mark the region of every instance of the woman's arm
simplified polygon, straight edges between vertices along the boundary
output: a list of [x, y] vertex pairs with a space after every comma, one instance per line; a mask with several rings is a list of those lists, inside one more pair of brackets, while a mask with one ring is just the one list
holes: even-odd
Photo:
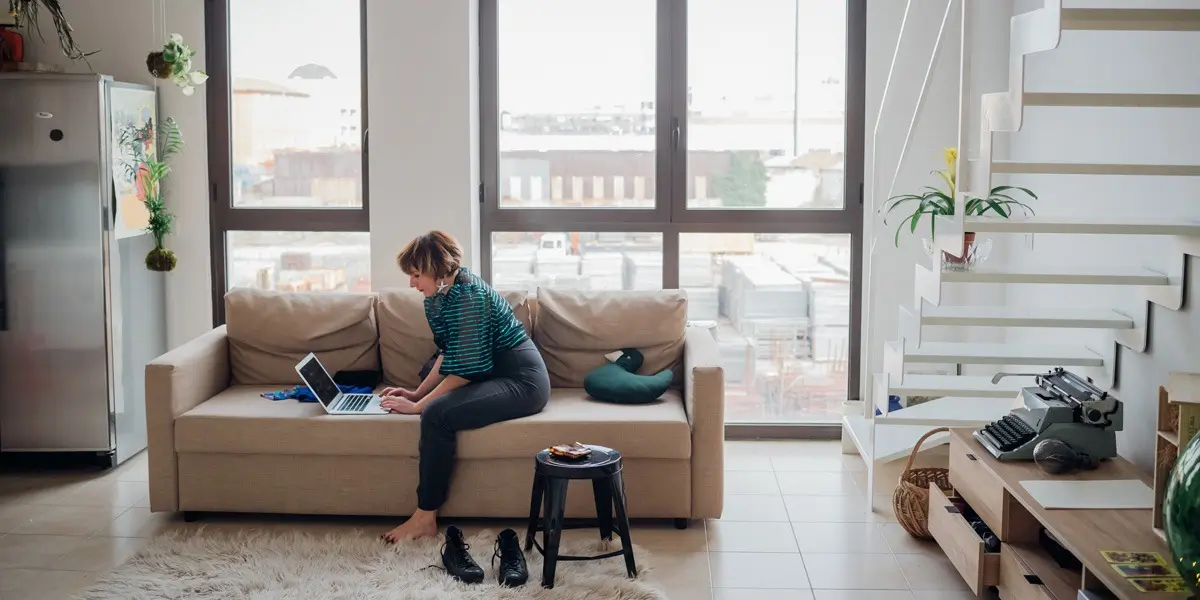
[[468, 384], [470, 380], [454, 375], [448, 375], [441, 379], [434, 389], [422, 398], [413, 402], [391, 402], [385, 401], [384, 408], [396, 413], [414, 415], [420, 414], [426, 406], [439, 397]]
[[444, 377], [441, 381], [433, 390], [423, 397], [415, 404], [422, 409], [435, 399], [463, 386], [467, 385], [470, 381], [464, 378], [454, 375], [449, 375]]
[[445, 378], [440, 372], [440, 368], [443, 360], [443, 355], [439, 354], [428, 374], [422, 382], [414, 392], [415, 400], [421, 400], [437, 387]]

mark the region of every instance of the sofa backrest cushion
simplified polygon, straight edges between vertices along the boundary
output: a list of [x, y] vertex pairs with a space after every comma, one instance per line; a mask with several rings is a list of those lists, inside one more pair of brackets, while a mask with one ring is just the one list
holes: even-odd
[[[420, 382], [420, 370], [437, 350], [424, 311], [423, 297], [418, 291], [397, 289], [380, 291], [377, 309], [380, 339], [380, 349], [384, 379], [388, 383], [405, 387], [416, 387]], [[528, 333], [532, 331], [530, 308], [525, 292], [501, 292], [512, 306], [515, 314]]]
[[538, 292], [534, 339], [541, 350], [549, 372], [552, 386], [578, 388], [583, 386], [583, 379], [588, 373], [606, 362], [605, 354], [624, 348], [637, 348], [644, 356], [644, 363], [638, 373], [656, 373], [669, 368], [676, 374], [674, 386], [681, 382], [683, 348], [686, 325], [686, 294], [679, 290], [647, 291], [558, 291], [541, 288]]
[[302, 383], [294, 367], [309, 352], [315, 353], [332, 375], [343, 370], [380, 370], [380, 365], [375, 310], [375, 296], [366, 294], [284, 293], [239, 288], [226, 294], [226, 318], [233, 383], [255, 385]]

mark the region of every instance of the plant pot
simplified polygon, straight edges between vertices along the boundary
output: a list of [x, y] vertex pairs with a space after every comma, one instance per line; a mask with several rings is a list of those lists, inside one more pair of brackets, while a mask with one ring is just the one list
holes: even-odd
[[971, 249], [975, 241], [975, 232], [965, 232], [963, 238], [963, 243], [961, 256], [955, 256], [943, 250], [942, 257], [943, 264], [952, 265], [965, 265], [971, 256]]
[[145, 264], [149, 270], [159, 272], [171, 272], [177, 265], [177, 258], [173, 251], [160, 246], [157, 246], [146, 255]]
[[0, 63], [19, 63], [24, 61], [24, 41], [22, 36], [14, 30], [3, 27], [0, 27]]
[[147, 57], [146, 62], [149, 73], [155, 77], [161, 79], [169, 79], [171, 75], [172, 65], [165, 60], [163, 52], [151, 52]]
[[923, 242], [926, 253], [931, 259], [937, 254], [939, 254], [941, 270], [946, 271], [968, 271], [988, 259], [992, 245], [992, 239], [977, 241], [975, 232], [966, 232], [964, 236], [962, 255], [956, 256], [944, 251], [938, 252], [932, 239], [924, 239]]

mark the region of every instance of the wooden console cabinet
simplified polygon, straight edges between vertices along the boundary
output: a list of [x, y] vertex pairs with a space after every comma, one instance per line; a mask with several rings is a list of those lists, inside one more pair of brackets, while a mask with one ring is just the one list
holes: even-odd
[[[933, 486], [930, 493], [929, 528], [935, 539], [975, 594], [997, 585], [1004, 600], [1076, 600], [1080, 588], [1123, 600], [1185, 600], [1187, 593], [1140, 593], [1106, 562], [1099, 552], [1110, 550], [1157, 552], [1170, 561], [1166, 543], [1151, 529], [1150, 510], [1048, 510], [1041, 507], [1020, 485], [1021, 480], [1050, 479], [1140, 479], [1149, 483], [1146, 476], [1124, 458], [1105, 461], [1098, 469], [1073, 475], [1053, 476], [1040, 471], [1031, 461], [1003, 462], [996, 460], [974, 440], [969, 429], [952, 430], [950, 449], [950, 478], [955, 492], [982, 518], [1002, 542], [999, 553], [986, 553], [983, 543], [945, 493]], [[1039, 534], [1043, 527], [1083, 564], [1079, 571], [1060, 567], [1039, 543]]]

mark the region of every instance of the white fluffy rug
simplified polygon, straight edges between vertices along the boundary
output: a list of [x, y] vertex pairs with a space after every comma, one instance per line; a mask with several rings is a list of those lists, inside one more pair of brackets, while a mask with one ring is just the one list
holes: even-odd
[[[634, 545], [640, 573], [637, 581], [626, 578], [623, 558], [558, 563], [555, 589], [541, 588], [542, 560], [536, 549], [527, 554], [531, 578], [525, 586], [511, 589], [498, 586], [491, 560], [496, 532], [482, 532], [469, 538], [472, 555], [488, 574], [483, 584], [469, 585], [455, 582], [439, 569], [424, 569], [430, 565], [440, 565], [441, 538], [388, 546], [373, 535], [361, 532], [317, 536], [300, 532], [245, 532], [232, 535], [215, 535], [201, 531], [194, 534], [171, 534], [153, 540], [149, 547], [78, 597], [82, 600], [236, 599], [257, 600], [430, 600], [438, 599], [495, 600], [530, 598], [545, 600], [666, 600], [666, 594], [645, 580], [650, 567], [649, 553]], [[563, 542], [562, 554], [587, 555], [601, 553], [602, 542]]]

